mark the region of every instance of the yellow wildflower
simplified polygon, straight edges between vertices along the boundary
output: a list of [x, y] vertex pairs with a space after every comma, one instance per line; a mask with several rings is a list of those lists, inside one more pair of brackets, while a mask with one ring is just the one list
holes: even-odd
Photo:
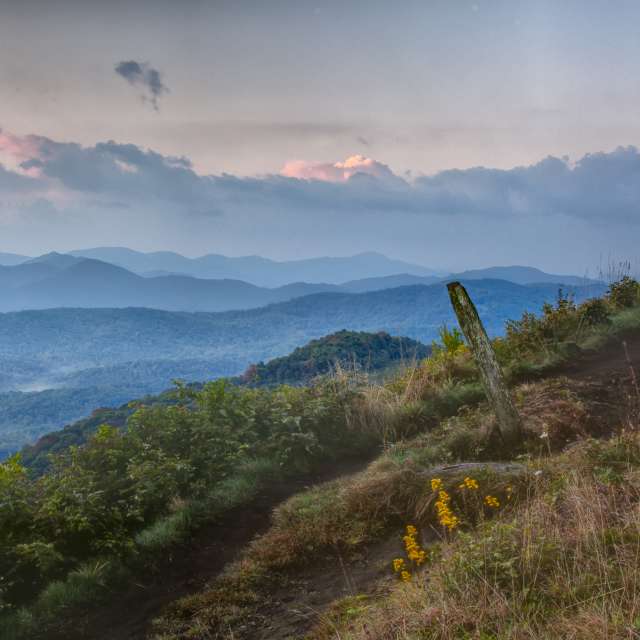
[[460, 489], [466, 489], [477, 490], [479, 487], [478, 481], [474, 479], [469, 477], [465, 477], [462, 484], [458, 485]]
[[405, 570], [403, 571], [402, 571], [400, 575], [402, 580], [405, 582], [409, 582], [411, 579], [411, 573]]
[[[414, 525], [406, 525], [406, 535], [402, 538], [404, 543], [407, 556], [408, 559], [417, 566], [420, 566], [426, 559], [426, 551], [423, 550], [417, 540], [418, 530]], [[406, 571], [406, 567], [402, 558], [396, 558], [393, 562], [394, 571], [398, 572], [402, 575], [402, 571]]]
[[434, 492], [439, 490], [442, 486], [442, 480], [439, 478], [435, 478], [431, 479], [431, 487]]
[[488, 495], [484, 497], [484, 502], [488, 507], [497, 509], [500, 505], [499, 500], [494, 496]]
[[451, 531], [459, 525], [459, 520], [452, 511], [449, 505], [451, 498], [449, 494], [444, 490], [440, 490], [438, 494], [438, 500], [435, 504], [438, 520], [442, 526], [446, 527]]
[[404, 559], [400, 558], [397, 558], [393, 560], [393, 568], [396, 573], [399, 572], [404, 569]]

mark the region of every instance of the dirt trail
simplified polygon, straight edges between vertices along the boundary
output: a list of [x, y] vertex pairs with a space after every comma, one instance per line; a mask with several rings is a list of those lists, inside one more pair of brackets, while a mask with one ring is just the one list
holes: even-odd
[[637, 386], [640, 381], [640, 332], [634, 332], [612, 340], [602, 349], [596, 352], [587, 352], [567, 363], [548, 373], [545, 377], [553, 377], [562, 376], [568, 378], [568, 386], [582, 399], [589, 408], [589, 433], [595, 436], [606, 436], [619, 427], [640, 411], [640, 399]]
[[[551, 372], [551, 375], [564, 375], [570, 378], [579, 380], [594, 379], [602, 381], [617, 378], [621, 376], [626, 378], [630, 376], [630, 371], [627, 353], [636, 371], [636, 375], [640, 375], [640, 333], [633, 332], [612, 340], [601, 350], [594, 352], [587, 352], [581, 356]], [[626, 344], [626, 353], [623, 345]]]
[[46, 640], [141, 640], [146, 637], [150, 623], [169, 603], [188, 594], [197, 592], [239, 554], [253, 538], [268, 529], [273, 509], [291, 496], [314, 485], [358, 472], [366, 466], [367, 460], [351, 460], [332, 464], [315, 473], [278, 482], [263, 491], [250, 503], [231, 510], [222, 517], [202, 527], [189, 542], [176, 548], [165, 558], [155, 572], [139, 579], [104, 606], [88, 611], [84, 617], [74, 617], [74, 628], [70, 631], [66, 624], [59, 630], [47, 630]]
[[[284, 500], [312, 485], [357, 472], [366, 466], [366, 460], [333, 465], [307, 478], [286, 481], [264, 491], [252, 503], [233, 510], [222, 519], [201, 529], [189, 544], [175, 550], [155, 576], [150, 576], [140, 584], [134, 584], [107, 606], [89, 614], [76, 626], [77, 635], [70, 635], [66, 629], [64, 635], [48, 634], [50, 639], [144, 640], [152, 618], [159, 615], [165, 606], [183, 596], [195, 593], [219, 574], [226, 565], [235, 559], [252, 539], [268, 529], [273, 509]], [[397, 543], [384, 542], [362, 552], [362, 557], [349, 565], [347, 573], [334, 556], [314, 567], [312, 576], [301, 574], [281, 592], [274, 593], [257, 617], [261, 623], [247, 621], [252, 627], [239, 630], [243, 636], [263, 640], [275, 640], [290, 637], [306, 628], [332, 600], [350, 593], [373, 593], [384, 587], [388, 579], [388, 559]], [[550, 372], [546, 377], [567, 376], [588, 398], [594, 422], [599, 422], [608, 429], [618, 425], [622, 415], [619, 408], [622, 395], [630, 388], [631, 374], [622, 340], [626, 341], [628, 355], [640, 376], [640, 333], [636, 332], [612, 341], [598, 352], [584, 354]]]

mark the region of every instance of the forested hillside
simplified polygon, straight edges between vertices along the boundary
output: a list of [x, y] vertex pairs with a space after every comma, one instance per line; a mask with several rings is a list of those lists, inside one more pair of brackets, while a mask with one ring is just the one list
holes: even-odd
[[[0, 358], [13, 358], [53, 367], [88, 368], [138, 360], [155, 360], [208, 359], [213, 362], [233, 359], [238, 366], [282, 355], [307, 341], [345, 328], [361, 331], [385, 331], [397, 335], [404, 335], [427, 343], [436, 338], [441, 324], [455, 321], [444, 285], [410, 286], [359, 294], [328, 293], [311, 295], [253, 310], [219, 313], [176, 313], [144, 309], [59, 309], [0, 314]], [[545, 302], [552, 302], [558, 296], [558, 286], [554, 284], [523, 286], [499, 280], [469, 281], [468, 286], [492, 336], [503, 332], [505, 321], [526, 311], [538, 312]], [[573, 295], [577, 302], [601, 294], [604, 286], [593, 285], [585, 287], [569, 287], [565, 292]]]
[[369, 373], [380, 371], [393, 365], [410, 364], [427, 356], [431, 350], [421, 343], [407, 338], [393, 337], [384, 332], [373, 333], [347, 331], [343, 330], [316, 340], [294, 350], [290, 355], [273, 359], [266, 363], [261, 362], [248, 368], [241, 378], [242, 383], [254, 386], [272, 386], [280, 384], [297, 385], [307, 383], [317, 376], [335, 372], [341, 369]]
[[200, 279], [190, 276], [169, 274], [152, 277], [143, 277], [118, 266], [98, 260], [79, 258], [66, 254], [50, 254], [13, 266], [0, 266], [0, 312], [63, 307], [105, 308], [143, 307], [175, 311], [224, 311], [234, 309], [250, 309], [318, 292], [341, 290], [336, 285], [295, 282], [274, 288], [260, 287], [238, 279]]
[[[18, 443], [32, 442], [44, 432], [43, 436], [32, 446], [22, 449], [22, 461], [28, 467], [39, 472], [47, 466], [49, 454], [63, 452], [67, 447], [84, 443], [102, 423], [121, 427], [135, 410], [141, 406], [167, 405], [178, 401], [180, 393], [174, 389], [155, 395], [146, 395], [136, 384], [133, 376], [128, 392], [125, 387], [111, 390], [114, 400], [110, 408], [98, 408], [99, 388], [89, 388], [51, 390], [35, 394], [23, 394], [12, 392], [0, 395], [0, 400], [7, 409], [7, 424], [14, 428], [5, 432], [5, 452], [0, 447], [0, 454], [13, 453]], [[317, 340], [295, 350], [292, 354], [250, 367], [244, 375], [234, 379], [235, 383], [251, 386], [304, 385], [321, 375], [333, 373], [342, 366], [347, 370], [374, 373], [390, 367], [409, 366], [428, 355], [431, 349], [412, 339], [391, 336], [383, 332], [375, 334], [342, 331]], [[57, 430], [66, 411], [76, 412], [78, 418], [91, 413], [88, 418], [78, 419], [61, 430]], [[95, 384], [99, 369], [87, 378]], [[190, 389], [202, 388], [202, 383], [192, 383]], [[216, 376], [203, 375], [199, 379], [204, 381]], [[135, 362], [130, 367], [135, 370]]]

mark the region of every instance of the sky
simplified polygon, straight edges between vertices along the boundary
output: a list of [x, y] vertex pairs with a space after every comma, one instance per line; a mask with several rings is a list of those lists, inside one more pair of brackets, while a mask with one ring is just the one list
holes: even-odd
[[258, 254], [280, 259], [376, 251], [436, 268], [454, 270], [500, 264], [529, 264], [552, 270], [583, 272], [613, 258], [636, 260], [640, 231], [640, 41], [640, 3], [626, 0], [504, 1], [328, 1], [82, 0], [0, 0], [0, 250], [30, 254], [100, 245], [123, 245], [145, 251], [167, 249], [191, 255], [213, 252], [231, 255]]

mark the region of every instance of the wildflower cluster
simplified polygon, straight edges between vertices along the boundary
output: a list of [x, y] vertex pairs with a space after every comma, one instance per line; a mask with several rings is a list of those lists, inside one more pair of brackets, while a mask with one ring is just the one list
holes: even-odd
[[403, 558], [395, 558], [392, 563], [394, 572], [398, 574], [402, 581], [407, 582], [411, 580], [411, 574], [408, 570], [406, 566], [405, 562]]
[[[450, 505], [451, 499], [450, 495], [443, 489], [438, 490], [438, 499], [435, 504], [439, 523], [450, 531], [453, 531], [461, 523], [452, 510]], [[432, 487], [434, 486], [434, 480], [431, 481]], [[441, 486], [441, 482], [440, 485], [435, 486]]]
[[421, 547], [416, 538], [418, 532], [416, 527], [412, 525], [408, 525], [406, 528], [406, 534], [403, 539], [405, 546], [407, 557], [419, 567], [426, 560], [426, 552]]
[[479, 487], [478, 481], [474, 479], [469, 477], [465, 477], [463, 481], [459, 486], [460, 489], [464, 489], [477, 490]]
[[[454, 512], [451, 505], [452, 498], [445, 489], [441, 478], [432, 478], [430, 482], [431, 490], [436, 493], [438, 498], [435, 504], [438, 522], [444, 527], [450, 531], [452, 531], [460, 526], [461, 520]], [[467, 476], [456, 487], [463, 492], [462, 498], [467, 505], [467, 492], [476, 492], [481, 488], [477, 479]], [[499, 509], [501, 505], [500, 500], [495, 495], [477, 495], [477, 505], [482, 503], [491, 509]], [[509, 486], [506, 489], [506, 500], [511, 500], [513, 493], [513, 487]]]
[[[412, 525], [407, 525], [406, 530], [406, 534], [403, 538], [406, 554], [408, 559], [418, 567], [426, 561], [426, 551], [422, 548], [417, 540], [418, 534], [418, 529]], [[410, 581], [412, 576], [403, 558], [395, 558], [392, 564], [394, 572], [399, 575], [402, 581], [406, 582]]]
[[484, 499], [484, 502], [488, 507], [496, 509], [500, 507], [500, 503], [498, 499], [494, 496], [490, 495], [486, 495]]

